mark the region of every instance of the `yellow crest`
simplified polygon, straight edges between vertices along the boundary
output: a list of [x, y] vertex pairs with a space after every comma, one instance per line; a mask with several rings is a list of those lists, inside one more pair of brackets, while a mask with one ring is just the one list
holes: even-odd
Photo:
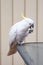
[[23, 18], [27, 18], [22, 14], [24, 13], [21, 13], [21, 17]]

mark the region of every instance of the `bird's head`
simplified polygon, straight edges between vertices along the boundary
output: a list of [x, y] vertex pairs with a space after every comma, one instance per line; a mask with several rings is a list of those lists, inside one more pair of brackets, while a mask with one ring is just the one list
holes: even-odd
[[33, 32], [34, 28], [34, 21], [33, 20], [29, 18], [25, 18], [25, 21], [27, 21], [29, 26], [29, 33]]
[[34, 28], [34, 21], [32, 19], [28, 18], [26, 18], [22, 13], [21, 16], [24, 20], [28, 22], [29, 28], [29, 33], [33, 32]]

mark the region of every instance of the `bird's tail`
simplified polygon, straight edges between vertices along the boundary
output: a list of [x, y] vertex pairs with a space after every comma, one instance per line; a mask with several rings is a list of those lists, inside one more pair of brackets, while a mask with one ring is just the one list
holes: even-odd
[[15, 53], [16, 53], [17, 49], [16, 48], [16, 44], [15, 43], [11, 46], [10, 47], [9, 51], [7, 55], [9, 56]]

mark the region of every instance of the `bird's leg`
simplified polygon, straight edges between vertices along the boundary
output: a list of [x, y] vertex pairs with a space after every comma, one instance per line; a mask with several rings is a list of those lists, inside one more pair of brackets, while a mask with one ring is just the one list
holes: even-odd
[[21, 44], [18, 40], [17, 43], [19, 46]]

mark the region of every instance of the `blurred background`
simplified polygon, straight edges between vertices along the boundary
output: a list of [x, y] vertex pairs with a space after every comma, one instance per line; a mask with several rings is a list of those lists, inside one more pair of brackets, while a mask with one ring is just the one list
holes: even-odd
[[[34, 20], [34, 24], [35, 28], [34, 26], [34, 32], [26, 37], [25, 42], [43, 42], [43, 28], [42, 30], [43, 26], [43, 0], [0, 0], [0, 65], [26, 65], [22, 58], [21, 57], [18, 52], [14, 55], [8, 57], [7, 54], [9, 47], [9, 38], [8, 33], [11, 26], [17, 22], [23, 19], [21, 16], [21, 12], [22, 13], [27, 17], [32, 18]], [[34, 60], [35, 61], [34, 65], [43, 65], [43, 44], [36, 44], [37, 47], [35, 48], [32, 47], [33, 50], [31, 50], [31, 53]]]

